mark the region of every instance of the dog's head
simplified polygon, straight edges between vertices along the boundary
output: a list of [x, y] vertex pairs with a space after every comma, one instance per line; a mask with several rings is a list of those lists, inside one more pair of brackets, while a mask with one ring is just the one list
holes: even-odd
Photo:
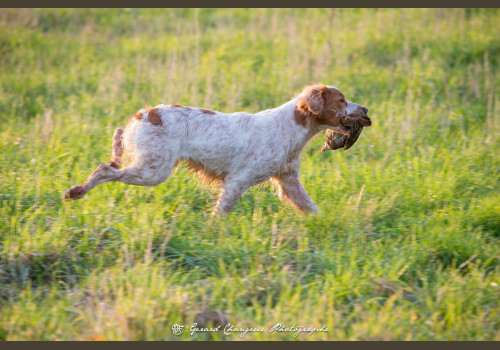
[[[367, 115], [368, 109], [361, 105], [346, 100], [342, 92], [338, 89], [332, 86], [326, 86], [321, 84], [306, 87], [298, 97], [297, 110], [304, 118], [309, 117], [311, 121], [311, 125], [313, 125], [319, 129], [331, 129], [336, 132], [344, 135], [348, 135], [350, 131], [349, 118], [357, 118], [363, 126], [367, 126], [371, 125], [371, 121]], [[306, 119], [295, 118], [306, 127]]]

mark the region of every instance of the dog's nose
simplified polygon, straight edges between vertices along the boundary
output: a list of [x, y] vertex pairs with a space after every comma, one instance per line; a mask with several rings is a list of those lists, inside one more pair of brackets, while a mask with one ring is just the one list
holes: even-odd
[[368, 112], [368, 108], [367, 108], [363, 106], [362, 105], [361, 110], [366, 114]]

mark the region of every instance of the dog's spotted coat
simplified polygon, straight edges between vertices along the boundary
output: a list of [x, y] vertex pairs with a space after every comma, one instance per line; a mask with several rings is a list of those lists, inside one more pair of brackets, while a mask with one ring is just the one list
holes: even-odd
[[[271, 179], [277, 188], [280, 199], [290, 203], [299, 210], [307, 212], [317, 211], [318, 207], [308, 195], [300, 181], [300, 154], [307, 142], [321, 130], [330, 129], [346, 135], [350, 130], [340, 122], [340, 117], [346, 113], [367, 112], [365, 107], [345, 100], [344, 95], [334, 86], [315, 85], [307, 87], [295, 98], [281, 106], [254, 114], [242, 112], [228, 114], [204, 109], [174, 105], [159, 105], [153, 108], [142, 109], [131, 118], [125, 129], [119, 128], [114, 132], [111, 162], [99, 165], [86, 182], [65, 192], [65, 198], [78, 199], [97, 185], [109, 181], [120, 181], [128, 184], [144, 186], [155, 186], [165, 181], [180, 161], [186, 160], [189, 168], [196, 172], [205, 180], [219, 182], [221, 190], [213, 213], [228, 213], [239, 198], [249, 187]], [[127, 167], [121, 168], [123, 151], [130, 156], [131, 162]]]

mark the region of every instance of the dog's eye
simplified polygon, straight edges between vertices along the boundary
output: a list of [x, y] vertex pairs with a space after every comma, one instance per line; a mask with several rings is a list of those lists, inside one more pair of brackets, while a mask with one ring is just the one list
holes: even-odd
[[345, 101], [345, 99], [343, 99], [339, 100], [340, 103], [344, 103]]

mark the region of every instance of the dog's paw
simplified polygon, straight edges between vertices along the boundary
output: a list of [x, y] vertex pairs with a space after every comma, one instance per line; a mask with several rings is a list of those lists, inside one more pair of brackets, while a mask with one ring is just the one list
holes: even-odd
[[74, 186], [67, 190], [63, 193], [63, 200], [66, 201], [74, 200], [82, 198], [85, 193], [84, 190], [85, 189], [81, 186]]

